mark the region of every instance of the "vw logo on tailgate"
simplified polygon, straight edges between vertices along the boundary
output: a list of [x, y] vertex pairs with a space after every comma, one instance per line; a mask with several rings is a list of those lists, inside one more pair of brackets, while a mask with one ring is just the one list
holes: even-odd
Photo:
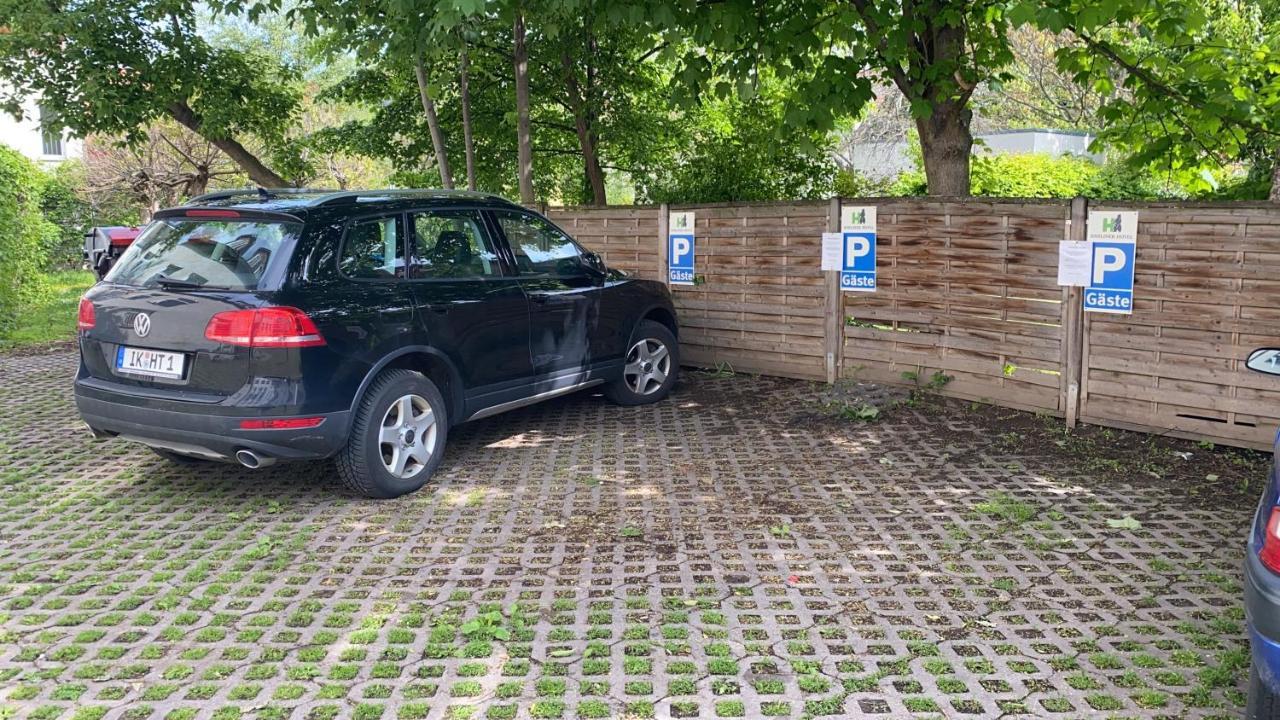
[[138, 313], [133, 320], [133, 330], [138, 337], [147, 337], [151, 328], [151, 320], [148, 314], [144, 313]]

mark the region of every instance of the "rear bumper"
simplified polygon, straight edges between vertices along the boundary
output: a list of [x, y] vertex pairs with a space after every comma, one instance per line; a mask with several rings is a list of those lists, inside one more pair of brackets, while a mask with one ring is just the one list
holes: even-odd
[[1273, 693], [1280, 694], [1280, 580], [1262, 565], [1253, 551], [1247, 553], [1244, 570], [1245, 606], [1253, 663], [1262, 681]]
[[211, 408], [194, 404], [189, 412], [147, 407], [125, 397], [109, 398], [96, 389], [87, 394], [77, 382], [75, 400], [81, 417], [96, 434], [106, 434], [177, 452], [228, 461], [232, 461], [237, 450], [247, 449], [265, 457], [287, 460], [321, 459], [332, 456], [346, 444], [350, 423], [350, 411], [322, 414], [325, 419], [318, 427], [303, 429], [267, 430], [244, 430], [239, 427], [243, 419], [261, 419], [265, 415], [258, 414], [244, 417], [209, 414]]

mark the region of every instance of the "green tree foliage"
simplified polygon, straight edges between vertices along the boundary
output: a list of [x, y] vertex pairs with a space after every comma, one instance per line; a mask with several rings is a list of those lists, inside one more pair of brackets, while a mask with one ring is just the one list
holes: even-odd
[[651, 159], [657, 162], [638, 163], [635, 176], [642, 201], [681, 203], [829, 198], [834, 189], [835, 169], [828, 156], [830, 141], [822, 133], [790, 131], [779, 141], [778, 129], [786, 112], [788, 95], [782, 83], [766, 80], [760, 92], [747, 101], [734, 96], [703, 103], [683, 118], [683, 132], [679, 143]]
[[240, 138], [253, 135], [268, 141], [282, 137], [293, 120], [298, 94], [292, 83], [279, 80], [282, 72], [261, 54], [214, 48], [198, 33], [194, 3], [189, 0], [0, 0], [0, 59], [0, 78], [6, 85], [0, 92], [0, 105], [12, 114], [19, 114], [22, 98], [34, 95], [76, 134], [103, 133], [138, 141], [149, 123], [167, 115], [212, 141], [259, 184], [282, 185], [285, 181], [247, 148]]
[[[573, 204], [600, 202], [603, 187], [590, 168], [596, 162], [605, 180], [624, 178], [633, 183], [637, 200], [780, 199], [821, 194], [830, 188], [832, 170], [824, 154], [830, 144], [822, 132], [791, 129], [784, 121], [793, 91], [772, 76], [763, 77], [750, 101], [730, 94], [719, 100], [712, 95], [693, 105], [676, 104], [672, 91], [675, 63], [660, 37], [628, 26], [610, 28], [606, 10], [593, 20], [536, 14], [531, 7], [528, 33], [538, 199]], [[396, 166], [395, 182], [408, 185], [439, 184], [434, 154], [410, 60], [388, 55], [375, 58], [326, 92], [325, 99], [368, 109], [368, 115], [317, 133], [312, 140], [318, 147], [386, 158]], [[517, 194], [515, 90], [506, 43], [510, 32], [499, 17], [469, 23], [472, 116], [479, 188], [513, 197]], [[425, 71], [433, 80], [432, 92], [448, 156], [463, 157], [463, 131], [456, 54], [424, 54]]]
[[0, 265], [0, 337], [13, 328], [16, 316], [21, 308], [34, 301], [42, 291], [41, 274], [46, 262], [46, 247], [54, 243], [58, 229], [43, 218], [40, 208], [43, 179], [39, 170], [32, 162], [11, 148], [0, 144], [0, 258], [4, 258]]
[[771, 67], [794, 83], [797, 92], [785, 115], [786, 124], [830, 132], [842, 116], [857, 114], [873, 97], [873, 82], [894, 85], [908, 101], [921, 139], [930, 193], [946, 195], [968, 195], [970, 150], [972, 146], [970, 98], [981, 82], [1002, 76], [1000, 69], [1011, 61], [1003, 3], [995, 0], [854, 0], [845, 3], [826, 0], [748, 0], [720, 3], [686, 3], [673, 0], [649, 10], [656, 23], [669, 16], [676, 31], [709, 52], [682, 55], [678, 77], [697, 93], [750, 95], [763, 67]]
[[[1213, 171], [1232, 161], [1245, 160], [1280, 171], [1275, 159], [1280, 149], [1280, 4], [1272, 0], [1244, 4], [1229, 0], [1113, 0], [1104, 3], [1073, 0], [1019, 3], [1010, 14], [1016, 23], [1034, 23], [1053, 32], [1067, 32], [1079, 41], [1057, 52], [1059, 67], [1105, 96], [1099, 115], [1103, 141], [1129, 153], [1134, 164], [1165, 167], [1195, 191], [1211, 189], [1217, 184]], [[1273, 183], [1272, 198], [1280, 202], [1280, 184]]]

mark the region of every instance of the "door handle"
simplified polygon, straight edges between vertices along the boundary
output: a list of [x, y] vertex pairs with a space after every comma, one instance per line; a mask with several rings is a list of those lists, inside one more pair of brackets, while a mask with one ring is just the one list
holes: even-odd
[[531, 294], [527, 297], [529, 297], [530, 301], [540, 305], [544, 305], [549, 301], [549, 296], [544, 294]]

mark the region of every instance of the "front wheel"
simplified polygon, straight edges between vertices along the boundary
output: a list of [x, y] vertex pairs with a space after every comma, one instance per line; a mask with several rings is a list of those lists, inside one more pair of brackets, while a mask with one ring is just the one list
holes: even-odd
[[646, 320], [640, 322], [632, 336], [631, 344], [627, 352], [622, 376], [605, 387], [605, 396], [618, 405], [632, 406], [653, 403], [663, 399], [669, 394], [676, 383], [679, 370], [679, 348], [676, 338], [666, 326], [653, 321]]
[[426, 483], [441, 462], [448, 429], [446, 404], [436, 385], [422, 374], [408, 370], [389, 370], [378, 376], [365, 394], [356, 413], [347, 446], [337, 455], [336, 464], [343, 483], [352, 491], [373, 498], [392, 498], [418, 490]]
[[1246, 720], [1275, 720], [1280, 719], [1280, 697], [1273, 693], [1261, 679], [1256, 667], [1251, 663], [1250, 670], [1247, 707], [1245, 715]]

